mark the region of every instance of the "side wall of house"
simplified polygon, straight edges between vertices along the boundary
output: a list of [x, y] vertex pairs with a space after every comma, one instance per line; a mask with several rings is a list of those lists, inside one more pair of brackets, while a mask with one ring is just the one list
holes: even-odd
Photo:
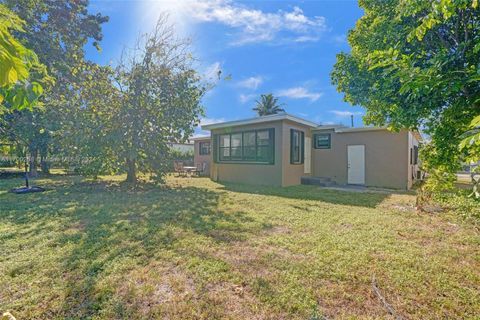
[[337, 183], [341, 185], [347, 184], [347, 145], [365, 145], [365, 185], [370, 186], [400, 189], [406, 189], [410, 186], [408, 180], [409, 174], [408, 170], [409, 156], [409, 133], [406, 131], [395, 133], [384, 130], [361, 131], [336, 133], [331, 130], [323, 131], [318, 129], [312, 133], [331, 133], [331, 149], [312, 149], [312, 156], [313, 176], [322, 177], [328, 177]]
[[200, 152], [200, 143], [203, 142], [210, 142], [211, 146], [212, 146], [210, 137], [205, 139], [199, 140], [195, 140], [194, 143], [194, 165], [198, 167], [202, 165], [204, 163], [206, 163], [206, 168], [204, 174], [205, 175], [209, 176], [210, 174], [210, 170], [212, 159], [212, 147], [209, 155], [201, 155]]
[[[282, 137], [283, 141], [283, 154], [282, 152], [283, 160], [282, 158], [283, 166], [283, 175], [282, 184], [283, 186], [296, 185], [301, 184], [301, 176], [310, 176], [311, 174], [305, 172], [305, 162], [309, 160], [304, 159], [304, 163], [300, 164], [291, 164], [290, 158], [291, 146], [291, 140], [290, 135], [291, 129], [298, 130], [304, 132], [305, 141], [307, 141], [309, 138], [311, 142], [311, 136], [312, 136], [310, 127], [305, 126], [301, 124], [286, 120], [283, 123]], [[312, 172], [312, 167], [309, 171]], [[311, 144], [310, 146], [310, 153], [311, 151]], [[311, 162], [311, 156], [310, 159]]]
[[[232, 163], [221, 163], [212, 161], [210, 173], [210, 177], [215, 181], [219, 181], [261, 185], [269, 185], [282, 186], [282, 171], [283, 151], [282, 121], [273, 121], [271, 122], [233, 127], [212, 130], [212, 136], [224, 133], [233, 133], [243, 131], [258, 129], [275, 129], [274, 144], [274, 164], [264, 164], [240, 162]], [[212, 144], [212, 154], [214, 154], [213, 148], [215, 144]]]

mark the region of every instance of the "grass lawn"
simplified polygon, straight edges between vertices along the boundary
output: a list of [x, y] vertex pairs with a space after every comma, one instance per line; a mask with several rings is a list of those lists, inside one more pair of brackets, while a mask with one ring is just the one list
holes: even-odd
[[414, 196], [405, 194], [355, 193], [320, 189], [313, 186], [298, 186], [286, 188], [258, 187], [215, 183], [205, 178], [169, 178], [166, 187], [146, 186], [140, 190], [129, 190], [112, 177], [93, 183], [74, 177], [56, 177], [36, 181], [40, 185], [50, 187], [44, 194], [13, 195], [5, 191], [21, 184], [21, 179], [0, 180], [0, 311], [9, 311], [19, 319], [148, 319], [314, 319], [315, 315], [341, 319], [384, 319], [390, 316], [371, 288], [374, 275], [379, 289], [398, 314], [408, 319], [476, 318], [480, 309], [480, 239], [478, 230], [452, 216], [419, 214], [413, 210]]

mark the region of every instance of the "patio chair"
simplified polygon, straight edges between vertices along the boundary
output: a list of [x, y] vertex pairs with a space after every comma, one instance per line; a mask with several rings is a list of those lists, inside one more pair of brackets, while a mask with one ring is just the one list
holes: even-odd
[[205, 174], [206, 170], [207, 163], [205, 162], [201, 162], [203, 163], [199, 163], [196, 165], [197, 169], [196, 168], [195, 173], [198, 177]]
[[178, 174], [176, 175], [179, 177], [183, 176], [186, 176], [186, 172], [183, 167], [183, 162], [174, 161], [174, 172]]

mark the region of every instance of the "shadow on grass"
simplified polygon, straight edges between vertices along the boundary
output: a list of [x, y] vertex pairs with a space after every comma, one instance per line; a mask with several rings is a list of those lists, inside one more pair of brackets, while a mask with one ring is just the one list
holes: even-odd
[[[55, 240], [54, 247], [72, 246], [67, 256], [61, 257], [65, 287], [65, 296], [61, 313], [54, 316], [69, 318], [90, 318], [100, 313], [103, 299], [107, 299], [115, 292], [98, 292], [97, 285], [106, 273], [113, 272], [109, 269], [119, 261], [129, 260], [134, 265], [146, 265], [154, 259], [157, 252], [163, 250], [175, 250], [175, 244], [191, 235], [217, 242], [241, 241], [266, 227], [240, 211], [225, 212], [218, 207], [223, 192], [216, 192], [206, 189], [190, 187], [163, 188], [147, 186], [141, 190], [130, 190], [121, 185], [110, 185], [106, 183], [74, 183], [72, 179], [59, 178], [51, 181], [49, 190], [43, 194], [31, 194], [26, 197], [10, 194], [0, 194], [0, 202], [2, 206], [0, 213], [0, 221], [23, 226], [20, 230], [21, 234], [8, 234], [3, 237], [27, 237], [48, 233], [51, 221], [61, 221], [59, 235]], [[15, 182], [1, 183], [2, 188]]]
[[274, 196], [293, 199], [321, 201], [333, 204], [355, 206], [374, 208], [390, 195], [386, 193], [360, 192], [352, 192], [320, 188], [315, 186], [305, 185], [300, 185], [285, 187], [263, 186], [255, 186], [251, 185], [227, 183], [223, 182], [222, 185], [224, 190], [236, 192]]

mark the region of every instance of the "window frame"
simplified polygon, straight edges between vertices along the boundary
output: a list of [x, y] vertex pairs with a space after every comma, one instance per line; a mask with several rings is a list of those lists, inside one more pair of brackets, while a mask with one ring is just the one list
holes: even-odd
[[[290, 129], [290, 164], [294, 164], [296, 165], [300, 164], [304, 164], [304, 154], [305, 150], [304, 141], [305, 134], [303, 131], [296, 129]], [[296, 144], [296, 140], [298, 143], [298, 148], [297, 150]], [[294, 157], [298, 152], [298, 158]]]
[[[219, 133], [214, 135], [214, 144], [213, 148], [214, 152], [214, 161], [217, 163], [228, 163], [261, 164], [266, 164], [271, 165], [275, 163], [275, 128], [263, 128], [261, 129], [253, 129], [229, 132], [227, 133]], [[265, 131], [269, 133], [268, 145], [258, 145], [258, 132], [264, 132]], [[261, 148], [264, 149], [270, 149], [271, 157], [265, 161], [260, 158], [258, 150]], [[255, 137], [254, 145], [245, 145], [245, 136], [250, 133], [254, 133]], [[232, 136], [236, 135], [241, 134], [241, 142], [240, 146], [232, 147]], [[241, 152], [240, 157], [232, 159], [232, 148], [240, 148]], [[221, 146], [220, 139], [225, 136], [229, 136], [229, 142], [228, 146]], [[252, 157], [250, 152], [248, 159], [245, 150], [247, 147], [250, 151], [255, 150], [255, 158]], [[229, 154], [227, 157], [223, 156], [223, 150], [228, 148]]]
[[[325, 149], [323, 150], [331, 149], [331, 144], [332, 146], [331, 139], [331, 133], [315, 133], [313, 136], [314, 140], [313, 147], [314, 145], [314, 149]], [[317, 137], [319, 136], [328, 136], [328, 146], [318, 146], [317, 141]]]
[[[203, 141], [199, 142], [199, 155], [203, 155], [202, 156], [206, 155], [210, 155], [211, 153], [211, 142], [209, 141]], [[203, 144], [208, 144], [207, 151], [207, 153], [203, 152], [204, 151], [202, 147], [202, 145], [205, 145]]]

